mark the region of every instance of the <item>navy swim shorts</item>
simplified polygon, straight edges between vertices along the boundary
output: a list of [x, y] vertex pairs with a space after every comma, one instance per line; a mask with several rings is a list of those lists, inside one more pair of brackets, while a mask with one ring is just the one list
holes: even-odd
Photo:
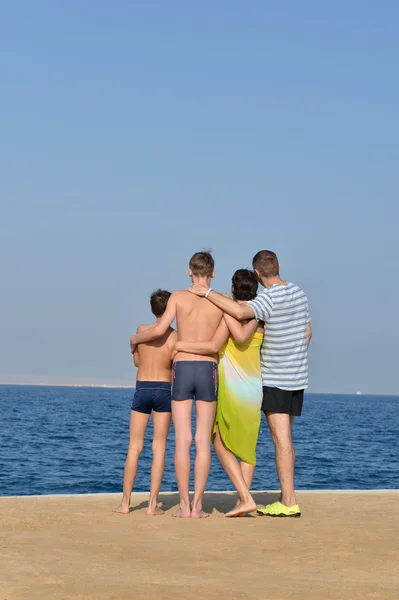
[[150, 415], [152, 410], [156, 412], [171, 412], [171, 384], [166, 382], [137, 381], [135, 393], [133, 399], [132, 410]]
[[218, 388], [218, 364], [212, 361], [179, 361], [173, 363], [172, 372], [172, 400], [180, 401], [190, 399], [212, 402], [217, 400]]

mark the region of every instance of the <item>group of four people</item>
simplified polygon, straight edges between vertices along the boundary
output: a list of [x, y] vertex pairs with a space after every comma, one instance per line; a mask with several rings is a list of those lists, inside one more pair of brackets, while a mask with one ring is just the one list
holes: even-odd
[[[294, 484], [295, 455], [292, 440], [293, 417], [301, 415], [304, 391], [308, 383], [307, 349], [312, 335], [307, 297], [299, 287], [280, 278], [280, 266], [275, 252], [262, 250], [253, 257], [253, 270], [239, 269], [232, 277], [232, 298], [214, 291], [210, 286], [214, 273], [214, 261], [210, 252], [198, 252], [190, 259], [188, 272], [193, 285], [186, 290], [172, 293], [159, 289], [151, 297], [151, 307], [156, 320], [156, 324], [140, 326], [130, 340], [135, 364], [138, 368], [130, 425], [130, 440], [124, 473], [123, 499], [115, 512], [127, 514], [146, 428], [152, 411], [154, 421], [153, 458], [148, 515], [162, 514], [158, 499], [164, 468], [167, 437], [172, 416], [175, 433], [175, 467], [180, 503], [173, 516], [199, 518], [209, 516], [203, 511], [202, 502], [210, 467], [210, 444], [212, 439], [217, 456], [238, 493], [237, 504], [225, 515], [229, 517], [243, 516], [257, 510], [260, 515], [283, 517], [299, 517], [301, 513], [295, 497]], [[280, 501], [258, 509], [250, 491], [256, 463], [256, 448], [262, 410], [266, 415], [276, 452], [276, 463], [281, 489]], [[194, 494], [191, 503], [189, 498], [190, 452], [192, 441], [192, 404], [194, 399], [196, 403]], [[257, 295], [258, 282], [265, 288]], [[176, 318], [177, 333], [171, 326]]]

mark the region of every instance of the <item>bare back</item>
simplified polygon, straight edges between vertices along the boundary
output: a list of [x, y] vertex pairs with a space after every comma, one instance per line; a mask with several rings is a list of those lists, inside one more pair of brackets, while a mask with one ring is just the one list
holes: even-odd
[[[220, 323], [223, 316], [223, 312], [206, 299], [197, 296], [187, 291], [179, 291], [176, 300], [176, 317], [179, 341], [188, 341], [192, 342], [209, 341], [212, 339]], [[173, 360], [178, 361], [217, 361], [217, 354], [203, 355], [182, 352], [178, 352]]]
[[[151, 342], [139, 344], [136, 351], [138, 354], [138, 363], [137, 381], [156, 381], [171, 382], [171, 370], [172, 358], [174, 346], [178, 338], [177, 333], [173, 328], [169, 327], [165, 334]], [[140, 325], [137, 330], [138, 333], [152, 327], [152, 325]]]

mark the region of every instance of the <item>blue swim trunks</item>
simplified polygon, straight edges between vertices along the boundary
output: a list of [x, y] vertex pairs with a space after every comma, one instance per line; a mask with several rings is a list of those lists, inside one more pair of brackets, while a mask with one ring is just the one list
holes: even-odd
[[168, 382], [137, 381], [134, 397], [133, 396], [132, 410], [150, 415], [152, 410], [156, 412], [171, 412], [171, 384]]
[[190, 399], [212, 402], [217, 400], [218, 388], [218, 366], [216, 362], [210, 361], [178, 361], [173, 363], [172, 370], [172, 400], [179, 401]]

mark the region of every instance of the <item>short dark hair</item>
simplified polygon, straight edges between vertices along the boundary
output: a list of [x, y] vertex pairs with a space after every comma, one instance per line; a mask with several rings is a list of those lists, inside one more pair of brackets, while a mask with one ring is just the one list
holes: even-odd
[[261, 276], [266, 277], [271, 277], [279, 275], [279, 264], [277, 256], [274, 252], [267, 250], [260, 250], [254, 257], [252, 262], [253, 268], [257, 270]]
[[232, 293], [235, 300], [248, 301], [254, 299], [257, 293], [258, 285], [258, 279], [254, 271], [247, 269], [238, 269], [234, 274], [232, 278]]
[[193, 275], [196, 276], [212, 277], [214, 270], [215, 263], [210, 251], [208, 250], [195, 253], [191, 258], [189, 263], [189, 267], [191, 270]]
[[157, 317], [161, 317], [164, 313], [166, 309], [167, 304], [171, 295], [170, 291], [159, 289], [152, 293], [150, 300], [151, 309], [153, 314]]

